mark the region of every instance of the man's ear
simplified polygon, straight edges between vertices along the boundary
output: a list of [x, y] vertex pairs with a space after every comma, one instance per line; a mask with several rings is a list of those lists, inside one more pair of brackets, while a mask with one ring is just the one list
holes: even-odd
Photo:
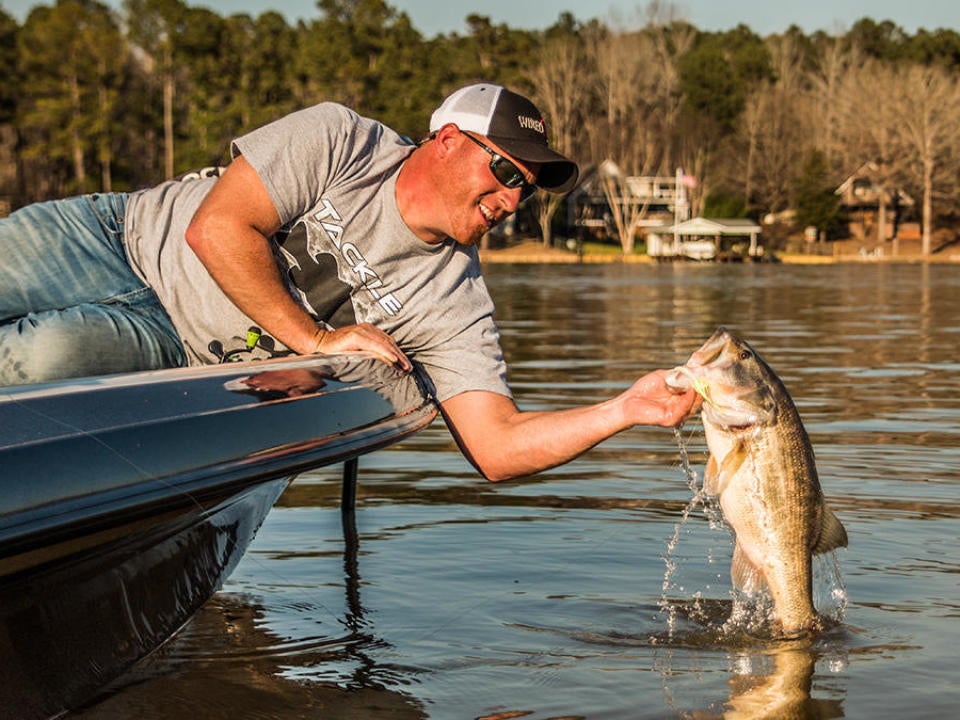
[[452, 123], [448, 123], [435, 132], [434, 139], [435, 152], [441, 157], [445, 157], [451, 153], [458, 145], [461, 140], [459, 127]]

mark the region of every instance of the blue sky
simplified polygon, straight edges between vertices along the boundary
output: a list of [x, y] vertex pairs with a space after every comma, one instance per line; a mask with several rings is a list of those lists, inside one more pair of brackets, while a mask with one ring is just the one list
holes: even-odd
[[[866, 16], [878, 21], [891, 20], [908, 32], [913, 33], [919, 28], [933, 29], [946, 28], [960, 31], [960, 2], [956, 0], [803, 0], [799, 2], [783, 2], [779, 0], [679, 0], [673, 5], [698, 28], [706, 30], [725, 30], [742, 22], [761, 35], [780, 32], [794, 23], [808, 33], [817, 30], [842, 33], [858, 20]], [[552, 24], [562, 12], [568, 11], [581, 21], [597, 18], [617, 27], [624, 23], [612, 21], [616, 17], [628, 22], [633, 21], [647, 2], [605, 2], [601, 0], [538, 0], [534, 2], [519, 0], [486, 0], [482, 4], [472, 0], [387, 0], [388, 4], [407, 13], [417, 29], [427, 37], [440, 33], [464, 32], [466, 15], [476, 12], [488, 16], [496, 23], [505, 23], [516, 28], [541, 29]], [[281, 7], [289, 21], [317, 17], [316, 0], [187, 0], [189, 5], [204, 5], [222, 14], [245, 12], [255, 15], [265, 10]], [[21, 21], [33, 6], [45, 3], [34, 0], [0, 0], [0, 7]], [[122, 0], [107, 0], [107, 4], [120, 7]]]

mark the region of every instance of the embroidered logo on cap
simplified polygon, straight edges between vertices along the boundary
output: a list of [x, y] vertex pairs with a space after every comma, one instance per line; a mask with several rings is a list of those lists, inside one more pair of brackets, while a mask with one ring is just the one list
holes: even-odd
[[518, 122], [520, 126], [525, 129], [533, 130], [541, 134], [545, 135], [545, 125], [542, 119], [538, 119], [522, 115], [518, 115]]

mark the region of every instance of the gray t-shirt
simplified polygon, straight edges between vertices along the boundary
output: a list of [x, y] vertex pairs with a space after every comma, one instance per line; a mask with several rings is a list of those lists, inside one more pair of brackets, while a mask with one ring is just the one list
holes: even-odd
[[[414, 147], [396, 133], [337, 104], [325, 103], [291, 114], [235, 140], [232, 152], [242, 155], [258, 173], [279, 214], [283, 228], [273, 239], [278, 264], [295, 298], [319, 321], [334, 327], [367, 321], [383, 329], [428, 373], [440, 402], [468, 390], [486, 390], [510, 396], [491, 300], [482, 278], [476, 250], [448, 241], [435, 245], [420, 241], [404, 223], [395, 202], [395, 184], [403, 161]], [[131, 195], [126, 212], [126, 239], [131, 265], [156, 292], [172, 319], [193, 365], [219, 361], [211, 346], [228, 350], [243, 345], [252, 320], [230, 302], [186, 243], [185, 229], [216, 178], [203, 176], [168, 183]]]

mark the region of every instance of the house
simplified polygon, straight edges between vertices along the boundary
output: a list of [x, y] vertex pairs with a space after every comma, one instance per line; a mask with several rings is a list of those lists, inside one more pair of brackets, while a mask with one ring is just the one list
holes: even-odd
[[764, 249], [757, 244], [761, 231], [761, 226], [749, 219], [711, 219], [696, 217], [685, 221], [649, 229], [647, 233], [647, 251], [650, 256], [660, 259], [685, 258], [700, 260], [724, 260], [761, 259]]
[[[635, 229], [641, 230], [689, 216], [689, 203], [680, 170], [675, 176], [627, 176], [612, 160], [606, 160], [598, 166], [586, 169], [577, 188], [569, 195], [567, 225], [576, 228], [579, 237], [616, 238], [617, 234], [614, 212], [618, 212], [625, 218], [631, 219]], [[616, 207], [612, 209], [607, 192], [612, 187], [620, 193], [612, 199]]]
[[848, 218], [848, 232], [850, 236], [859, 240], [870, 240], [881, 243], [897, 238], [905, 210], [915, 204], [913, 199], [903, 190], [892, 186], [879, 164], [871, 161], [865, 163], [846, 179], [835, 191]]

